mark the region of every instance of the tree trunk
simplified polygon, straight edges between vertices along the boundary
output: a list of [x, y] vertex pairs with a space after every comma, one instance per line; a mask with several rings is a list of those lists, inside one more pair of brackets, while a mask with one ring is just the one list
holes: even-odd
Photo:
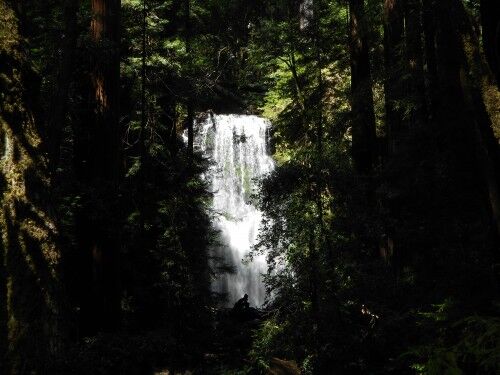
[[74, 54], [77, 40], [77, 17], [79, 6], [79, 0], [65, 0], [64, 7], [64, 22], [65, 20], [64, 34], [62, 38], [61, 55], [59, 63], [59, 68], [55, 86], [55, 94], [52, 100], [48, 123], [49, 153], [49, 157], [51, 176], [55, 173], [59, 162], [62, 132], [65, 124], [69, 92], [73, 67]]
[[91, 74], [90, 107], [91, 114], [90, 119], [78, 140], [81, 153], [77, 172], [85, 192], [81, 210], [77, 219], [77, 226], [80, 250], [85, 269], [83, 277], [88, 283], [82, 283], [82, 329], [84, 334], [92, 334], [96, 332], [116, 329], [119, 323], [120, 309], [119, 264], [120, 242], [120, 231], [118, 189], [121, 173], [121, 135], [119, 125], [120, 61], [119, 46], [120, 8], [120, 0], [91, 0], [92, 17], [91, 28], [91, 36], [93, 44], [93, 63]]
[[48, 193], [49, 189], [48, 166], [43, 156], [41, 132], [36, 125], [33, 113], [34, 100], [25, 89], [29, 82], [31, 86], [30, 92], [35, 92], [33, 85], [36, 79], [23, 50], [24, 39], [20, 33], [18, 18], [9, 1], [1, 0], [0, 5], [0, 109], [0, 175], [2, 190], [0, 201], [0, 222], [2, 235], [0, 245], [2, 266], [0, 266], [0, 319], [7, 318], [7, 326], [0, 329], [0, 334], [6, 333], [8, 344], [6, 358], [2, 357], [2, 370], [9, 374], [40, 374], [51, 373], [51, 366], [63, 350], [63, 294], [59, 277], [60, 269], [61, 250], [57, 243], [58, 232], [49, 205]]
[[439, 120], [440, 132], [445, 136], [449, 143], [445, 146], [455, 149], [455, 154], [458, 156], [460, 152], [465, 153], [472, 151], [470, 147], [462, 148], [467, 145], [466, 138], [466, 134], [470, 128], [470, 118], [465, 109], [465, 102], [462, 89], [461, 75], [462, 73], [463, 52], [459, 35], [455, 24], [452, 18], [457, 16], [453, 4], [453, 0], [441, 0], [435, 3], [435, 11], [437, 23], [436, 45], [438, 69], [440, 106], [439, 107]]
[[402, 0], [385, 0], [384, 7], [385, 22], [384, 29], [385, 82], [384, 87], [385, 92], [386, 122], [386, 130], [388, 142], [388, 149], [389, 155], [394, 155], [398, 150], [401, 142], [401, 138], [404, 127], [404, 114], [401, 108], [401, 101], [403, 98], [403, 84], [402, 79], [404, 70], [402, 61], [403, 39], [403, 31], [404, 24]]
[[482, 27], [483, 47], [491, 69], [495, 75], [498, 87], [500, 88], [500, 14], [498, 11], [498, 0], [481, 0], [480, 5], [481, 19]]
[[408, 86], [410, 94], [411, 103], [410, 116], [409, 120], [413, 126], [417, 125], [421, 125], [426, 121], [427, 117], [424, 72], [423, 67], [422, 28], [422, 7], [421, 0], [406, 0], [406, 4], [405, 11], [407, 66], [410, 81]]
[[0, 244], [0, 374], [8, 374], [7, 362], [6, 364], [8, 345], [8, 331], [7, 324], [8, 320], [7, 299], [7, 275], [5, 267], [5, 252], [2, 241]]
[[94, 175], [95, 179], [107, 180], [116, 186], [119, 180], [120, 170], [120, 145], [119, 116], [120, 70], [120, 56], [119, 52], [120, 44], [119, 30], [120, 26], [120, 10], [121, 4], [120, 0], [92, 0], [92, 11], [91, 36], [96, 48], [96, 53], [94, 57], [94, 64], [91, 78], [94, 96], [93, 100], [95, 117], [95, 137], [96, 147], [94, 155], [95, 170]]
[[[194, 111], [192, 95], [193, 95], [192, 88], [190, 88], [190, 91], [187, 96], [187, 118], [186, 118], [188, 134], [188, 156], [191, 161], [193, 156], [194, 140]], [[191, 8], [190, 4], [191, 0], [185, 0], [185, 39], [186, 53], [188, 56], [189, 63], [193, 57], [190, 56], [192, 52], [191, 45], [191, 38], [192, 34], [191, 25]], [[192, 65], [190, 62], [188, 68], [190, 75], [192, 69]]]
[[145, 196], [146, 174], [147, 152], [145, 141], [146, 136], [147, 118], [147, 100], [146, 96], [147, 66], [147, 9], [146, 0], [143, 0], [142, 15], [142, 40], [141, 63], [141, 125], [139, 137], [139, 149], [140, 165], [137, 178], [137, 197], [139, 217], [139, 238], [143, 241], [145, 234]]
[[352, 135], [352, 151], [354, 166], [357, 172], [361, 174], [369, 174], [372, 170], [375, 158], [376, 138], [374, 109], [372, 87], [372, 83], [368, 44], [367, 39], [366, 24], [363, 0], [352, 0], [349, 2], [350, 20], [351, 91]]
[[[482, 215], [484, 219], [488, 217], [498, 221], [498, 189], [490, 184], [494, 182], [494, 175], [492, 161], [487, 151], [488, 145], [485, 130], [489, 126], [484, 123], [484, 111], [479, 107], [484, 105], [474, 92], [473, 84], [467, 82], [468, 71], [462, 35], [464, 30], [460, 28], [464, 19], [463, 4], [458, 0], [441, 0], [435, 4], [435, 12], [437, 19], [436, 49], [437, 54], [439, 85], [439, 105], [437, 112], [437, 119], [439, 123], [439, 130], [438, 139], [441, 139], [440, 146], [442, 150], [446, 151], [445, 157], [453, 180], [451, 191], [459, 194], [457, 198], [463, 207], [461, 212], [468, 214]], [[477, 213], [480, 208], [489, 206], [488, 212]], [[464, 198], [460, 192], [467, 192]], [[492, 188], [497, 191], [492, 196]]]
[[426, 73], [428, 92], [428, 112], [430, 118], [435, 118], [435, 110], [438, 100], [437, 94], [439, 90], [438, 86], [437, 67], [435, 44], [436, 32], [436, 26], [434, 10], [434, 0], [423, 0], [423, 24], [425, 48]]
[[[475, 117], [476, 137], [476, 147], [481, 165], [490, 205], [493, 224], [496, 228], [497, 240], [500, 240], [500, 149], [493, 128], [500, 128], [500, 92], [495, 85], [491, 70], [488, 68], [486, 50], [482, 53], [480, 46], [480, 37], [469, 14], [462, 3], [456, 3], [458, 11], [461, 16], [463, 30], [460, 31], [464, 52], [464, 69], [467, 74], [463, 90], [466, 94], [467, 103]], [[498, 14], [496, 19], [500, 20]]]

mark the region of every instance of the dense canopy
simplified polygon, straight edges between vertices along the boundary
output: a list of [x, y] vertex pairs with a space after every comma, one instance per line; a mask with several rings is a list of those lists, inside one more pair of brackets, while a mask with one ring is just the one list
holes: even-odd
[[[0, 375], [278, 374], [499, 375], [500, 371], [500, 17], [495, 0], [0, 0]], [[224, 114], [258, 116], [265, 143], [252, 163], [274, 163], [251, 173], [242, 167], [230, 177], [238, 180], [241, 200], [262, 221], [244, 265], [265, 257], [268, 271], [262, 275], [267, 297], [264, 306], [248, 306], [254, 294], [237, 301], [214, 284], [237, 271], [218, 251], [226, 236], [216, 224], [221, 216], [210, 176], [228, 176], [224, 157], [209, 158], [205, 124], [216, 126]], [[234, 132], [227, 153], [249, 142], [245, 134]]]

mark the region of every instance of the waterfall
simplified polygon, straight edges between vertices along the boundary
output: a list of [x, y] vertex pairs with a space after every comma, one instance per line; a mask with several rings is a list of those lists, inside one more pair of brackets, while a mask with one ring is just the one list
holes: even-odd
[[264, 255], [254, 257], [252, 262], [244, 264], [242, 261], [249, 252], [257, 237], [261, 220], [261, 212], [251, 203], [250, 198], [255, 191], [256, 179], [273, 170], [274, 164], [268, 152], [267, 137], [270, 125], [269, 121], [256, 116], [236, 115], [211, 115], [197, 126], [198, 132], [196, 138], [196, 143], [204, 155], [212, 161], [206, 177], [211, 183], [213, 194], [213, 209], [216, 213], [215, 225], [220, 234], [219, 244], [212, 249], [215, 255], [222, 258], [226, 264], [234, 268], [234, 273], [221, 275], [213, 282], [212, 287], [214, 291], [227, 294], [228, 298], [227, 304], [230, 306], [247, 292], [251, 305], [259, 307], [264, 303], [265, 290], [261, 275], [267, 271]]

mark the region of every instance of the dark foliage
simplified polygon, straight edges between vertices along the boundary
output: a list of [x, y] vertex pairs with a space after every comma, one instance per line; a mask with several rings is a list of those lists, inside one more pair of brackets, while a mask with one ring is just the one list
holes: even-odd
[[[258, 0], [84, 0], [0, 1], [0, 374], [146, 374], [167, 368], [172, 371], [191, 369], [200, 374], [258, 374], [284, 359], [296, 361], [304, 374], [437, 374], [491, 375], [499, 373], [500, 191], [500, 23], [494, 0]], [[271, 148], [277, 168], [260, 182], [260, 191], [252, 198], [264, 214], [259, 239], [250, 256], [266, 254], [270, 271], [265, 276], [269, 301], [254, 321], [240, 322], [225, 311], [216, 311], [210, 283], [224, 269], [208, 250], [218, 237], [212, 226], [211, 195], [202, 177], [209, 166], [193, 145], [197, 120], [210, 111], [260, 114], [273, 122]]]

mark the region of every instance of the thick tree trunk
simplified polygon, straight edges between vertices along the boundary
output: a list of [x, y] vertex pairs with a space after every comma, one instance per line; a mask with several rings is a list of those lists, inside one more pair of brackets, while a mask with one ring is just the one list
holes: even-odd
[[146, 147], [147, 108], [148, 107], [147, 98], [147, 34], [148, 30], [147, 19], [148, 13], [146, 0], [142, 0], [142, 40], [141, 63], [141, 125], [139, 137], [139, 149], [140, 165], [137, 176], [137, 200], [139, 216], [139, 231], [138, 236], [140, 240], [140, 243], [144, 243], [145, 239], [146, 203], [146, 189], [147, 173], [148, 151]]
[[119, 125], [120, 61], [119, 47], [120, 0], [91, 0], [92, 15], [91, 34], [93, 45], [93, 64], [91, 72], [90, 108], [92, 115], [76, 141], [80, 151], [77, 172], [85, 192], [81, 210], [78, 216], [77, 228], [84, 271], [82, 276], [88, 283], [82, 283], [82, 329], [84, 334], [92, 334], [96, 332], [116, 329], [119, 323], [120, 311], [119, 264], [120, 242], [120, 230], [118, 192], [118, 186], [122, 170], [120, 161], [121, 153], [121, 134]]
[[498, 10], [498, 0], [481, 0], [480, 5], [482, 29], [483, 45], [484, 50], [491, 69], [495, 75], [498, 87], [500, 88], [500, 14]]
[[120, 39], [119, 35], [120, 21], [120, 10], [121, 4], [120, 0], [92, 0], [92, 12], [91, 37], [97, 52], [94, 57], [94, 64], [92, 74], [93, 98], [95, 118], [94, 156], [93, 160], [95, 168], [94, 173], [95, 179], [110, 181], [115, 187], [119, 180], [120, 172], [120, 146], [121, 140], [119, 126], [120, 65]]
[[[191, 160], [193, 156], [194, 140], [194, 109], [192, 95], [193, 95], [192, 88], [188, 94], [186, 106], [187, 106], [187, 118], [186, 118], [188, 134], [188, 156]], [[192, 51], [191, 44], [191, 36], [192, 32], [191, 27], [191, 0], [185, 0], [185, 37], [186, 53], [190, 62], [193, 57], [189, 55], [191, 55]], [[191, 64], [189, 64], [189, 70], [191, 74]]]
[[[487, 64], [488, 57], [483, 54], [480, 47], [480, 37], [477, 33], [472, 20], [462, 3], [456, 3], [457, 9], [460, 15], [460, 24], [464, 28], [460, 31], [464, 53], [464, 70], [468, 73], [463, 83], [467, 103], [474, 115], [476, 131], [476, 146], [481, 165], [491, 209], [491, 215], [497, 234], [497, 239], [500, 240], [500, 148], [498, 144], [498, 140], [495, 136], [493, 128], [500, 129], [500, 92], [494, 82], [492, 73]], [[496, 19], [500, 20], [498, 14]]]
[[24, 39], [20, 34], [17, 17], [9, 2], [2, 0], [0, 4], [0, 98], [0, 154], [0, 175], [2, 190], [0, 201], [0, 223], [2, 235], [0, 245], [2, 266], [0, 266], [0, 317], [2, 324], [8, 323], [0, 329], [0, 334], [6, 333], [8, 341], [6, 356], [1, 358], [4, 372], [8, 374], [42, 374], [51, 373], [51, 366], [61, 353], [63, 346], [63, 294], [59, 278], [61, 251], [57, 243], [58, 234], [47, 194], [49, 188], [48, 167], [43, 155], [41, 134], [36, 125], [32, 109], [34, 100], [24, 88], [36, 81], [23, 49]]
[[488, 216], [492, 218], [498, 231], [499, 207], [498, 178], [495, 174], [496, 162], [498, 151], [490, 148], [489, 135], [491, 129], [481, 96], [474, 87], [477, 83], [471, 81], [468, 70], [466, 52], [464, 48], [463, 29], [465, 14], [462, 3], [458, 0], [441, 0], [435, 4], [435, 12], [437, 16], [437, 55], [440, 99], [437, 114], [442, 149], [447, 150], [447, 157], [453, 182], [457, 187], [452, 189], [463, 191], [469, 194], [462, 199], [463, 212], [473, 213], [478, 211], [480, 207], [490, 206], [486, 213], [481, 213], [485, 220]]
[[384, 7], [385, 20], [384, 29], [385, 82], [384, 87], [385, 91], [386, 123], [386, 130], [388, 142], [388, 151], [390, 156], [398, 152], [401, 141], [402, 133], [404, 129], [404, 113], [401, 108], [401, 104], [404, 89], [402, 79], [404, 70], [404, 66], [402, 57], [403, 45], [404, 19], [402, 0], [385, 0]]
[[406, 0], [405, 12], [406, 26], [406, 40], [407, 66], [410, 81], [407, 86], [410, 92], [411, 106], [409, 119], [412, 126], [421, 125], [426, 121], [427, 115], [423, 61], [422, 32], [422, 7], [421, 0]]
[[375, 159], [376, 138], [374, 109], [372, 87], [372, 81], [366, 27], [364, 4], [364, 0], [352, 0], [349, 3], [350, 21], [351, 87], [352, 138], [352, 152], [355, 169], [361, 174], [369, 174], [372, 170]]
[[[439, 0], [435, 6], [435, 11], [437, 22], [436, 46], [438, 69], [440, 103], [438, 110], [439, 130], [443, 135], [443, 139], [446, 139], [448, 144], [444, 145], [453, 150], [456, 157], [458, 157], [462, 154], [473, 153], [472, 147], [464, 147], [470, 145], [467, 141], [470, 137], [472, 133], [470, 114], [466, 113], [465, 99], [463, 94], [461, 76], [463, 72], [463, 51], [460, 38], [458, 32], [454, 19], [457, 13], [454, 4], [454, 0]], [[464, 166], [460, 163], [456, 163], [457, 166]], [[472, 160], [473, 156], [465, 158]]]
[[430, 118], [434, 118], [435, 114], [435, 108], [437, 105], [438, 99], [437, 95], [438, 91], [438, 84], [437, 69], [436, 52], [435, 48], [436, 28], [434, 9], [434, 0], [423, 0], [423, 25], [425, 48], [426, 74], [428, 93], [428, 113]]
[[5, 267], [5, 252], [2, 241], [0, 244], [0, 374], [7, 374], [8, 370], [6, 360], [7, 362], [8, 338], [8, 331], [7, 324], [8, 320], [7, 299], [7, 275]]
[[52, 101], [48, 120], [49, 156], [51, 175], [55, 173], [59, 162], [62, 132], [64, 127], [66, 118], [69, 92], [73, 67], [74, 54], [77, 40], [77, 17], [79, 6], [79, 0], [65, 0], [63, 13], [65, 24], [61, 45], [61, 52], [58, 75], [55, 83], [55, 93]]

